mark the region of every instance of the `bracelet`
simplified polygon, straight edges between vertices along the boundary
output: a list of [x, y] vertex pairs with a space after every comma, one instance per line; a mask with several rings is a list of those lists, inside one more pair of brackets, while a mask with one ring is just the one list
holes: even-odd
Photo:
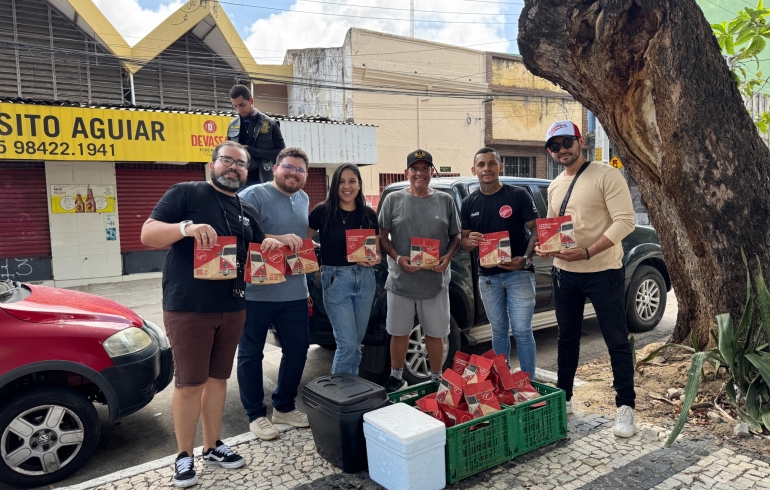
[[590, 260], [590, 254], [588, 248], [585, 248], [586, 260]]

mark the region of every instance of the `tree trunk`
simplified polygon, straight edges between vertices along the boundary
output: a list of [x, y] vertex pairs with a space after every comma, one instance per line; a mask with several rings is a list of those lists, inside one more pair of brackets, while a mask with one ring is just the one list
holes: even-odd
[[765, 265], [770, 254], [768, 218], [770, 214], [770, 152], [760, 139], [707, 22], [694, 0], [526, 0], [519, 22], [518, 46], [528, 69], [536, 75], [557, 83], [597, 116], [631, 177], [636, 181], [662, 245], [678, 301], [678, 318], [672, 341], [683, 342], [694, 331], [701, 346], [707, 345], [716, 314], [730, 312], [738, 320], [745, 302], [746, 278], [740, 251], [742, 247], [750, 259], [756, 253]]

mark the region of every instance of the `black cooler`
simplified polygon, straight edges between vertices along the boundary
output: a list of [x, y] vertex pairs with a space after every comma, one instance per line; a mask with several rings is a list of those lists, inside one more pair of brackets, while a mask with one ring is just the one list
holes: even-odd
[[367, 469], [366, 445], [363, 429], [363, 414], [381, 408], [390, 403], [383, 387], [350, 374], [337, 374], [318, 378], [308, 383], [302, 390], [303, 399], [317, 451], [320, 455], [345, 472], [352, 473]]

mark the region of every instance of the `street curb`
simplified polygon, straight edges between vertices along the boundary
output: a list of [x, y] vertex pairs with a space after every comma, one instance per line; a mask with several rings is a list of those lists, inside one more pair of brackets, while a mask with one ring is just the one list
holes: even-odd
[[[557, 373], [552, 371], [536, 368], [535, 373], [535, 381], [543, 383], [552, 383], [555, 385], [557, 382]], [[585, 384], [585, 382], [575, 377], [573, 385], [576, 388]]]
[[[80, 483], [65, 487], [61, 487], [60, 490], [86, 490], [140, 474], [173, 465], [176, 458], [176, 454], [154, 460], [90, 480]], [[223, 440], [224, 443], [231, 447], [257, 440], [257, 437], [250, 432], [246, 432]], [[295, 428], [284, 424], [277, 424], [273, 426], [281, 433]], [[193, 449], [193, 453], [197, 455], [202, 453], [204, 447], [200, 446]]]

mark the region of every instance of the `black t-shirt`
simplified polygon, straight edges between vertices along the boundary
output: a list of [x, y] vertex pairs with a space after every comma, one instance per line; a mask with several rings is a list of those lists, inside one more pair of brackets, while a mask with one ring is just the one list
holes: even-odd
[[374, 229], [375, 235], [379, 234], [376, 212], [367, 206], [363, 211], [358, 208], [350, 212], [339, 209], [335, 216], [328, 232], [323, 232], [328, 212], [326, 203], [319, 203], [311, 212], [308, 219], [309, 227], [319, 231], [322, 261], [323, 265], [336, 266], [346, 266], [355, 265], [355, 263], [347, 261], [346, 237], [345, 230], [354, 229]]
[[[502, 189], [494, 194], [486, 195], [477, 190], [463, 200], [461, 211], [461, 229], [475, 232], [488, 233], [508, 231], [510, 236], [511, 252], [513, 257], [520, 257], [525, 254], [530, 237], [530, 233], [525, 224], [540, 217], [532, 199], [527, 191], [518, 187], [503, 184]], [[479, 275], [494, 275], [508, 271], [497, 267], [491, 268], [479, 267]]]
[[[239, 236], [237, 252], [238, 263], [245, 265], [248, 242], [261, 243], [265, 237], [258, 214], [255, 208], [243, 200], [223, 194], [207, 182], [188, 182], [173, 185], [161, 199], [151, 213], [150, 218], [167, 223], [178, 223], [185, 220], [192, 220], [194, 224], [207, 224], [213, 227], [218, 236]], [[163, 264], [163, 311], [217, 312], [231, 312], [245, 309], [245, 299], [234, 297], [233, 292], [235, 280], [206, 280], [193, 278], [193, 266], [195, 243], [194, 237], [185, 237], [172, 244]], [[245, 218], [241, 224], [241, 208]]]
[[238, 138], [238, 143], [242, 145], [248, 145], [248, 132], [250, 125], [253, 120], [257, 118], [257, 114], [253, 114], [245, 118], [242, 116], [240, 116], [240, 128]]

